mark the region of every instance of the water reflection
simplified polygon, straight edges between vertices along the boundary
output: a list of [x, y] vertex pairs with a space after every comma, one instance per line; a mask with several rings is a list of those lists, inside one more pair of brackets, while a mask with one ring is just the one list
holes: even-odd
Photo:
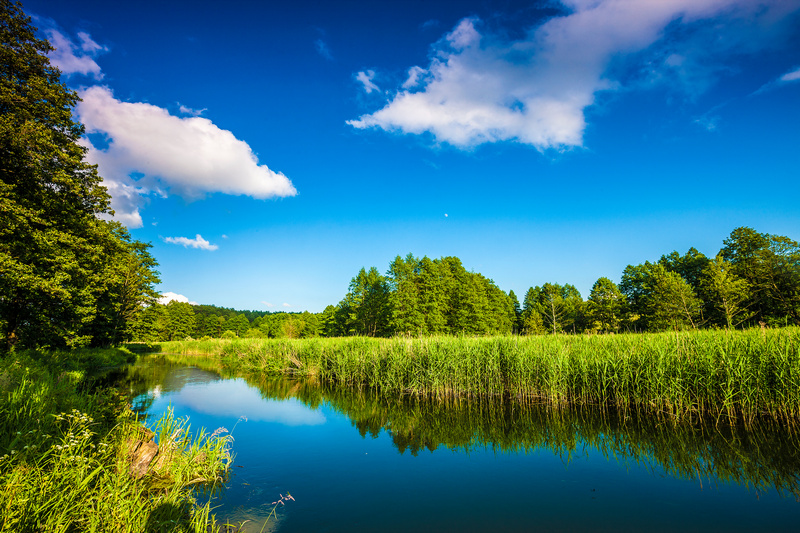
[[164, 357], [142, 359], [117, 376], [117, 382], [127, 389], [133, 399], [134, 410], [143, 413], [150, 409], [154, 402], [163, 398], [174, 406], [185, 406], [196, 412], [217, 417], [245, 418], [249, 420], [280, 423], [288, 426], [317, 425], [325, 423], [325, 416], [321, 412], [308, 409], [300, 400], [294, 399], [287, 401], [272, 400], [260, 393], [258, 389], [248, 386], [243, 379], [223, 379], [218, 372], [175, 363]]
[[173, 403], [187, 406], [198, 412], [216, 416], [227, 416], [235, 418], [241, 416], [253, 421], [276, 422], [289, 426], [310, 425], [317, 425], [325, 422], [325, 416], [320, 412], [307, 409], [303, 403], [296, 399], [281, 401], [266, 399], [259, 394], [257, 389], [245, 386], [243, 379], [231, 379], [203, 385], [187, 385], [169, 398]]
[[[172, 402], [182, 403], [199, 412], [293, 425], [316, 425], [325, 423], [325, 415], [317, 408], [324, 402], [349, 418], [362, 437], [375, 437], [385, 430], [400, 453], [413, 455], [442, 448], [465, 451], [488, 448], [497, 452], [528, 453], [548, 449], [568, 463], [575, 454], [584, 455], [587, 450], [596, 450], [606, 457], [628, 466], [637, 465], [681, 479], [698, 479], [702, 483], [733, 483], [760, 491], [773, 489], [783, 496], [800, 497], [800, 440], [792, 428], [766, 422], [751, 428], [667, 422], [635, 413], [602, 412], [589, 406], [557, 409], [531, 402], [476, 400], [434, 401], [383, 396], [374, 392], [329, 388], [309, 382], [270, 378], [259, 375], [236, 376], [217, 364], [206, 362], [207, 368], [185, 367], [180, 358], [162, 357], [143, 361], [126, 369], [118, 378], [138, 399], [136, 408], [147, 409], [157, 397], [169, 394]], [[192, 363], [203, 364], [204, 359], [192, 359]]]

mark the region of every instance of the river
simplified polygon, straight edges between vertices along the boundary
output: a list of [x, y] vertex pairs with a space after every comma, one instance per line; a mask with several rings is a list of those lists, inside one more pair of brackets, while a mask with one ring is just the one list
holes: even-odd
[[[177, 417], [188, 417], [193, 430], [223, 428], [233, 436], [234, 467], [226, 487], [213, 496], [217, 519], [244, 526], [244, 531], [405, 531], [797, 531], [800, 520], [800, 438], [787, 428], [765, 423], [749, 430], [708, 424], [678, 423], [652, 416], [603, 412], [595, 407], [553, 409], [542, 405], [504, 400], [425, 401], [323, 387], [309, 382], [251, 376], [237, 377], [212, 366], [205, 369], [151, 355], [119, 373], [117, 380], [132, 393], [134, 408], [145, 414], [151, 423], [170, 408]], [[273, 516], [264, 522], [282, 496]]]

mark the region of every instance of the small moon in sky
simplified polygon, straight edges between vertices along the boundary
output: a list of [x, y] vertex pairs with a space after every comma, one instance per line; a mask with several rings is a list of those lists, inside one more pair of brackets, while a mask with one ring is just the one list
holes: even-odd
[[447, 217], [448, 217], [448, 215], [446, 212], [444, 216]]

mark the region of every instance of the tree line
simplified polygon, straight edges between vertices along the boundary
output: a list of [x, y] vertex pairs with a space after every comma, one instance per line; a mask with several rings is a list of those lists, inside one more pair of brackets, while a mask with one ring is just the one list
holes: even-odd
[[595, 332], [600, 333], [657, 331], [699, 328], [733, 328], [760, 325], [800, 325], [800, 245], [788, 237], [757, 232], [749, 227], [735, 228], [712, 259], [692, 247], [683, 255], [675, 251], [661, 257], [658, 261], [626, 266], [618, 284], [607, 277], [598, 278], [586, 300], [572, 284], [545, 283], [528, 289], [521, 305], [514, 291], [505, 293], [481, 274], [466, 271], [457, 257], [435, 259], [397, 256], [383, 276], [374, 268], [361, 270], [351, 281], [348, 294], [337, 306], [329, 306], [322, 315], [323, 331], [330, 335], [365, 335], [369, 336], [455, 334], [481, 335], [498, 334], [529, 334]]
[[730, 328], [800, 324], [800, 245], [787, 237], [760, 233], [746, 226], [734, 229], [717, 255], [711, 259], [692, 247], [684, 255], [675, 251], [662, 256], [658, 261], [626, 266], [618, 284], [605, 276], [596, 280], [586, 300], [572, 284], [545, 283], [528, 289], [521, 304], [513, 291], [503, 292], [491, 279], [467, 270], [456, 256], [436, 259], [396, 256], [384, 275], [375, 267], [361, 269], [351, 281], [347, 295], [336, 305], [328, 305], [322, 313], [293, 313], [241, 312], [209, 306], [193, 306], [183, 303], [156, 304], [143, 311], [133, 336], [147, 341], [210, 337], [302, 338], [320, 336], [470, 335], [640, 332], [705, 328]]
[[194, 305], [182, 302], [171, 301], [165, 304], [155, 303], [142, 309], [130, 327], [130, 338], [135, 341], [144, 342], [152, 342], [191, 339], [244, 337], [251, 338], [303, 338], [320, 336], [320, 314], [307, 312], [298, 313], [253, 311], [241, 311], [209, 305]]

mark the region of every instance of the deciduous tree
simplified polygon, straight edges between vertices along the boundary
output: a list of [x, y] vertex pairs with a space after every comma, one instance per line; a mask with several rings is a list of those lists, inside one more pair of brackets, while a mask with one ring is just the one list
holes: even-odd
[[[140, 276], [138, 281], [129, 284], [124, 280], [130, 273], [135, 277], [155, 264], [143, 254], [147, 250], [121, 234], [120, 229], [97, 217], [109, 211], [109, 196], [94, 167], [85, 161], [86, 149], [78, 143], [85, 129], [71, 114], [79, 96], [60, 81], [60, 72], [50, 64], [46, 54], [53, 49], [49, 43], [36, 37], [34, 28], [19, 6], [7, 0], [0, 0], [0, 328], [3, 336], [2, 349], [9, 349], [20, 342], [27, 346], [79, 346], [91, 343], [95, 334], [100, 345], [120, 339], [124, 324], [136, 307], [150, 298], [152, 275]], [[120, 261], [120, 265], [109, 266], [108, 261]]]

